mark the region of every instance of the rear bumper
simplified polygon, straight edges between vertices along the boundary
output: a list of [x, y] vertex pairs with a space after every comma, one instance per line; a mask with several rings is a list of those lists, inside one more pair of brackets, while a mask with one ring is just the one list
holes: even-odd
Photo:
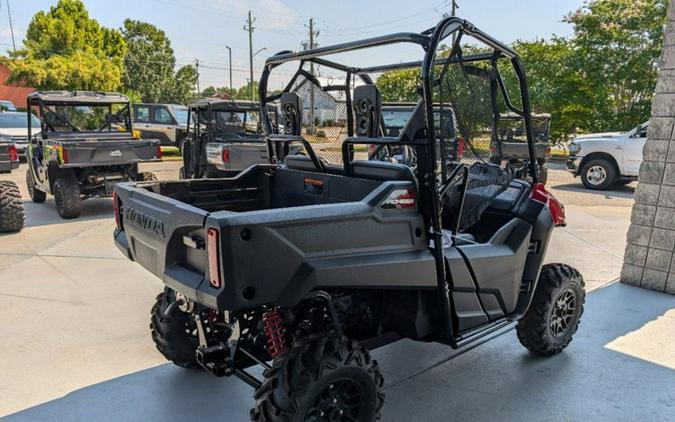
[[568, 171], [572, 173], [575, 176], [579, 176], [580, 166], [583, 157], [572, 157], [566, 162]]
[[120, 251], [130, 260], [134, 261], [129, 246], [127, 238], [123, 230], [115, 229], [113, 235], [115, 244]]

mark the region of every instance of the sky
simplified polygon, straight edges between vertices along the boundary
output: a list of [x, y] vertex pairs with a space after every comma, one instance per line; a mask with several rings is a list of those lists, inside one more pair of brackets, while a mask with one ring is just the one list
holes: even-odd
[[[323, 46], [396, 32], [419, 32], [436, 24], [443, 14], [450, 11], [450, 0], [333, 0], [113, 0], [84, 0], [91, 16], [105, 26], [119, 28], [127, 17], [148, 22], [164, 30], [172, 43], [178, 66], [200, 61], [200, 87], [229, 85], [227, 44], [232, 50], [233, 85], [237, 87], [245, 84], [249, 76], [248, 33], [243, 30], [249, 9], [254, 17], [253, 50], [264, 49], [254, 57], [254, 77], [257, 79], [266, 58], [280, 50], [299, 50], [308, 37], [308, 21], [314, 17], [318, 44]], [[468, 20], [500, 41], [508, 43], [518, 40], [549, 39], [552, 35], [565, 36], [572, 34], [572, 27], [562, 21], [564, 15], [582, 6], [583, 0], [457, 0], [458, 6], [457, 15]], [[11, 10], [16, 44], [20, 46], [31, 18], [38, 10], [47, 10], [57, 0], [0, 0], [0, 52], [11, 48], [11, 37], [7, 12], [7, 1]], [[363, 66], [421, 59], [420, 51], [412, 47], [404, 48], [396, 46], [354, 55], [355, 64]]]

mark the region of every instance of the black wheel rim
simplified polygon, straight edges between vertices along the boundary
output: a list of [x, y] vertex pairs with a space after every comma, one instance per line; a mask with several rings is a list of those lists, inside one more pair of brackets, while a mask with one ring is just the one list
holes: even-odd
[[551, 316], [549, 322], [549, 329], [554, 337], [561, 337], [565, 335], [573, 324], [575, 319], [577, 304], [577, 296], [575, 291], [571, 288], [567, 288], [560, 293], [555, 300], [551, 312]]
[[317, 422], [321, 421], [340, 422], [358, 422], [363, 405], [361, 398], [362, 392], [362, 387], [359, 383], [352, 379], [341, 379], [330, 384], [322, 390], [315, 396], [311, 406], [307, 411], [303, 420], [307, 422]]

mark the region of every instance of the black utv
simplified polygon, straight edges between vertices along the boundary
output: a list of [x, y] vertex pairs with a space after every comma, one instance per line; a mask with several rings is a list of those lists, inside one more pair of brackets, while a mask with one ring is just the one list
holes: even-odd
[[[582, 275], [567, 264], [543, 264], [553, 227], [565, 225], [564, 207], [537, 180], [527, 84], [522, 63], [516, 52], [460, 18], [451, 17], [422, 33], [400, 33], [298, 52], [281, 52], [267, 60], [260, 81], [261, 111], [271, 162], [251, 167], [232, 178], [117, 184], [115, 244], [127, 256], [160, 278], [166, 286], [151, 311], [151, 334], [159, 351], [178, 366], [204, 369], [218, 376], [235, 375], [255, 389], [252, 421], [373, 421], [379, 414], [384, 401], [382, 372], [367, 351], [402, 338], [464, 348], [514, 323], [520, 342], [534, 354], [551, 357], [568, 346], [581, 318], [585, 294]], [[406, 67], [419, 71], [421, 99], [398, 136], [383, 136], [380, 96], [371, 75]], [[516, 179], [509, 169], [490, 163], [490, 146], [496, 136], [495, 110], [511, 111], [523, 116], [530, 156], [527, 179]], [[465, 133], [466, 148], [460, 160], [451, 161], [446, 153], [450, 140], [438, 134], [435, 111], [451, 106]], [[393, 44], [417, 46], [421, 60], [362, 67], [337, 59], [376, 57], [370, 50]], [[367, 145], [410, 146], [417, 164], [413, 167], [396, 162], [353, 159], [355, 147]], [[335, 114], [331, 139], [314, 137], [312, 114], [305, 108], [323, 92], [340, 93], [332, 104], [326, 96], [321, 108]], [[268, 83], [282, 65], [298, 69], [280, 94], [268, 94]], [[283, 114], [283, 133], [272, 124], [266, 107], [278, 103]], [[515, 85], [506, 87], [499, 72], [508, 66], [515, 73]], [[303, 144], [307, 155], [285, 155], [289, 143]], [[461, 44], [481, 43], [484, 52], [465, 55]], [[332, 76], [321, 81], [312, 74], [313, 64]], [[255, 364], [265, 368], [261, 380], [246, 369]], [[318, 155], [317, 150], [329, 152], [335, 147], [340, 153], [339, 159]], [[365, 49], [367, 54], [348, 54]]]
[[[23, 205], [20, 192], [18, 186], [12, 181], [0, 181], [0, 233], [7, 232], [18, 232], [23, 228], [25, 218]], [[8, 139], [0, 138], [0, 174], [7, 174], [19, 167], [19, 158], [15, 144]]]
[[[33, 202], [44, 203], [48, 192], [53, 194], [58, 214], [65, 219], [76, 218], [81, 214], [81, 200], [98, 196], [111, 196], [116, 183], [128, 181], [146, 181], [157, 180], [153, 173], [138, 171], [138, 163], [162, 160], [159, 140], [142, 140], [133, 132], [129, 100], [122, 94], [85, 91], [49, 91], [32, 93], [27, 98], [29, 146], [26, 151], [28, 166], [26, 177], [27, 187]], [[31, 113], [32, 109], [37, 109], [40, 120], [39, 135], [33, 135]]]

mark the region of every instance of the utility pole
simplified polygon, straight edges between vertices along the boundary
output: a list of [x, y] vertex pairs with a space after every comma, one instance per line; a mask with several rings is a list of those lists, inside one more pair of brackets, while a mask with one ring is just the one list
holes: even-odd
[[[315, 90], [314, 92], [315, 87], [314, 83], [310, 83], [310, 110], [309, 119], [310, 117], [309, 133], [312, 134], [315, 132]], [[313, 49], [319, 46], [315, 41], [315, 37], [318, 37], [319, 31], [314, 31], [314, 23], [313, 18], [310, 18], [308, 27], [309, 31], [309, 41], [305, 45], [305, 50]], [[310, 72], [312, 76], [315, 76], [314, 63], [310, 61]]]
[[229, 59], [229, 82], [230, 94], [231, 96], [233, 92], [232, 73], [232, 52], [231, 47], [227, 46], [224, 46], [228, 49]]
[[255, 96], [253, 84], [254, 79], [253, 78], [253, 54], [252, 35], [254, 30], [253, 23], [255, 22], [255, 18], [252, 18], [251, 10], [248, 13], [248, 18], [247, 25], [243, 29], [249, 33], [249, 48], [250, 70], [250, 83], [249, 81], [251, 100], [255, 102]]
[[200, 96], [201, 94], [199, 83], [199, 59], [195, 59], [196, 80], [197, 90], [197, 95]]
[[7, 10], [9, 21], [11, 37], [12, 39], [13, 51], [16, 55], [16, 47], [12, 20], [9, 2], [9, 0], [6, 0]]

